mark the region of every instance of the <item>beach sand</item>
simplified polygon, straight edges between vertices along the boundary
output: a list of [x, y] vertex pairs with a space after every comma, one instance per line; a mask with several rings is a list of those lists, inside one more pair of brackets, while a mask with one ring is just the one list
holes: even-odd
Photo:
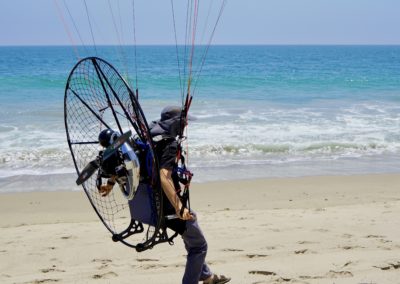
[[[231, 276], [231, 283], [347, 283], [355, 284], [368, 283], [400, 283], [400, 174], [387, 175], [337, 176], [266, 179], [193, 184], [191, 191], [191, 200], [209, 244], [208, 263], [215, 272]], [[185, 252], [181, 239], [177, 238], [174, 246], [163, 244], [141, 253], [113, 241], [110, 234], [98, 219], [82, 191], [72, 192], [44, 192], [0, 194], [0, 283], [180, 283], [185, 263]]]

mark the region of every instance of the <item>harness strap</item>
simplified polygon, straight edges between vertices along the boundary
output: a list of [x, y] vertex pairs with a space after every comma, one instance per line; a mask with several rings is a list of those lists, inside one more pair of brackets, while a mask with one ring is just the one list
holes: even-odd
[[174, 234], [170, 237], [168, 238], [168, 242], [170, 245], [174, 245], [174, 241], [173, 241], [175, 237], [179, 236], [178, 235], [178, 232], [174, 232]]

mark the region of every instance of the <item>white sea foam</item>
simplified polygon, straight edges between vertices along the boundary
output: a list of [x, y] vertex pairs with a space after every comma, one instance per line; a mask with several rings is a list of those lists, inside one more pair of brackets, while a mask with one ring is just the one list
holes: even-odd
[[[275, 165], [279, 168], [295, 166], [301, 172], [300, 165], [318, 165], [323, 168], [323, 162], [348, 161], [385, 157], [391, 161], [400, 155], [400, 107], [383, 103], [328, 105], [314, 105], [306, 107], [300, 107], [241, 101], [239, 102], [215, 102], [211, 104], [204, 102], [194, 106], [191, 112], [198, 119], [190, 123], [188, 130], [189, 158], [190, 165], [204, 173], [211, 169], [226, 172], [229, 167], [233, 167], [245, 169], [255, 167], [263, 168]], [[71, 173], [75, 171], [66, 141], [65, 134], [61, 119], [44, 123], [29, 121], [24, 124], [14, 124], [0, 125], [0, 178], [22, 175], [34, 175]], [[152, 119], [159, 112], [157, 104], [147, 103]], [[370, 171], [373, 166], [365, 163], [358, 163], [363, 165], [365, 172]], [[287, 172], [282, 168], [282, 176]], [[201, 173], [197, 178], [202, 181]]]
[[214, 110], [206, 117], [193, 124], [190, 130], [190, 146], [192, 159], [200, 159], [207, 160], [220, 159], [214, 164], [233, 164], [229, 159], [233, 157], [244, 163], [249, 163], [249, 158], [268, 163], [275, 163], [280, 161], [322, 159], [356, 158], [367, 156], [400, 153], [400, 137], [399, 130], [400, 118], [398, 114], [399, 109], [388, 105], [355, 105], [334, 109], [321, 107], [309, 108], [266, 108], [254, 106], [252, 110], [236, 108], [223, 110], [225, 120], [220, 120], [220, 113]]

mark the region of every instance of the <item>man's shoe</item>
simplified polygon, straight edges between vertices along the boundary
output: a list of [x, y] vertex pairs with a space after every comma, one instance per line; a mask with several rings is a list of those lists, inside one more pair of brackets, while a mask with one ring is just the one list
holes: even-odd
[[209, 280], [205, 281], [203, 281], [203, 284], [222, 284], [227, 283], [232, 279], [223, 275], [219, 275], [213, 274], [211, 278]]

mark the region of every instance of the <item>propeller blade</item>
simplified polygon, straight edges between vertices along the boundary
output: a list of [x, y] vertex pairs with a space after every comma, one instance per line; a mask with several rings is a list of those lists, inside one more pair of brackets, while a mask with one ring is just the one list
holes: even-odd
[[77, 181], [76, 179], [76, 184], [79, 185], [80, 185], [89, 179], [95, 172], [99, 167], [99, 162], [97, 159], [90, 162], [89, 163], [82, 171], [78, 177]]
[[127, 142], [132, 135], [132, 132], [129, 130], [119, 137], [116, 140], [113, 144], [106, 148], [103, 154], [103, 161], [107, 160], [109, 158], [115, 153], [118, 148], [122, 146], [125, 142]]

